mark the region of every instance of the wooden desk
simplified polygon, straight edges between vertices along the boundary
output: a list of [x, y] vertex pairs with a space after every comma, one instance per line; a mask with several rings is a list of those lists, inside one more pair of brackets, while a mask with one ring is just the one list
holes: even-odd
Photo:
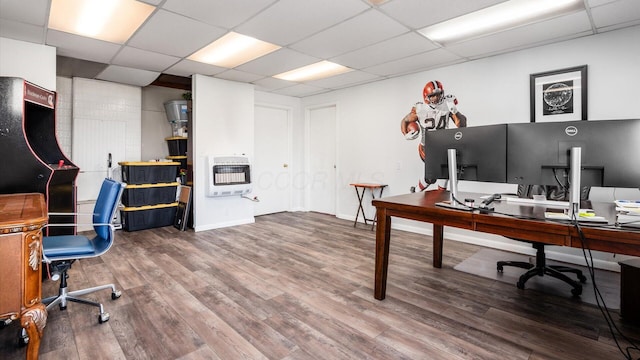
[[[372, 219], [368, 219], [365, 214], [363, 206], [363, 201], [366, 189], [369, 189], [372, 197], [372, 201], [376, 199], [375, 192], [376, 188], [380, 190], [378, 195], [379, 199], [382, 195], [383, 189], [387, 186], [386, 184], [368, 183], [352, 183], [349, 185], [354, 186], [358, 199], [359, 205], [354, 223], [354, 228], [357, 224], [357, 220], [361, 212], [364, 220], [365, 225], [368, 225], [368, 221], [372, 221], [372, 230], [375, 225], [376, 221], [376, 216]], [[361, 189], [361, 192], [358, 190]]]
[[[444, 225], [458, 228], [494, 234], [553, 245], [581, 248], [582, 244], [578, 232], [572, 224], [544, 220], [544, 208], [511, 203], [505, 201], [494, 203], [496, 211], [504, 213], [530, 217], [535, 219], [523, 219], [497, 214], [483, 214], [478, 212], [464, 211], [436, 206], [435, 204], [449, 199], [449, 192], [441, 190], [430, 191], [389, 197], [373, 200], [373, 204], [376, 208], [377, 224], [376, 241], [374, 297], [379, 300], [385, 299], [389, 253], [391, 222], [391, 216], [426, 222], [433, 224], [433, 266], [439, 269], [442, 265], [443, 237]], [[586, 226], [581, 226], [587, 245], [590, 249], [627, 255], [640, 256], [640, 231], [626, 231], [618, 229]], [[592, 205], [597, 214], [611, 219], [615, 219], [615, 209], [613, 204], [593, 203]], [[460, 197], [472, 197], [478, 200], [481, 194], [464, 194]]]
[[47, 207], [43, 194], [20, 194], [0, 195], [0, 320], [7, 324], [17, 319], [21, 319], [21, 325], [27, 332], [29, 339], [26, 358], [36, 360], [38, 356], [41, 336], [47, 320], [47, 313], [41, 297], [42, 247], [42, 228], [47, 221]]

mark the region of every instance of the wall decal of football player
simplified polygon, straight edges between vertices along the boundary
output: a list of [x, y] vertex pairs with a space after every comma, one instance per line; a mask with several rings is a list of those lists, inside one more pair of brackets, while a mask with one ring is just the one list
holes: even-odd
[[[432, 131], [448, 128], [450, 119], [458, 128], [467, 126], [467, 117], [457, 110], [458, 99], [452, 94], [445, 95], [443, 84], [439, 81], [428, 81], [423, 90], [423, 96], [424, 102], [419, 102], [414, 105], [409, 113], [401, 120], [401, 131], [407, 140], [421, 139], [418, 148], [418, 152], [423, 163], [426, 155], [424, 149], [423, 138], [420, 131]], [[410, 188], [411, 192], [422, 191], [436, 179], [424, 179], [423, 177], [419, 179], [417, 186]], [[439, 187], [446, 188], [447, 183], [445, 179], [442, 183], [438, 182]]]

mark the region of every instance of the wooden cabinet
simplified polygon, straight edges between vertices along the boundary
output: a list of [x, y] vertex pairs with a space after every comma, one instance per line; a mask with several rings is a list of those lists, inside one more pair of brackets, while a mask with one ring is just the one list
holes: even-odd
[[0, 195], [0, 321], [7, 323], [20, 319], [22, 326], [30, 337], [27, 352], [27, 359], [37, 359], [42, 332], [46, 324], [47, 314], [44, 306], [41, 302], [42, 244], [42, 228], [47, 220], [47, 207], [43, 194], [36, 193], [18, 194]]

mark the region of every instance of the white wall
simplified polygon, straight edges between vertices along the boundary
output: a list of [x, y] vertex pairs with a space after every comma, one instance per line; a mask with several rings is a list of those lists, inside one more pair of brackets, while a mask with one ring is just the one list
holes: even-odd
[[172, 125], [168, 122], [164, 105], [165, 102], [173, 100], [182, 100], [182, 94], [187, 91], [184, 90], [155, 86], [142, 87], [142, 123], [141, 146], [141, 159], [144, 161], [155, 159], [165, 159], [169, 154], [168, 147], [164, 139], [172, 136]]
[[[457, 95], [459, 102], [458, 109], [468, 117], [468, 126], [529, 121], [529, 74], [588, 64], [588, 119], [640, 118], [640, 107], [635, 106], [640, 96], [640, 90], [635, 80], [640, 78], [640, 47], [635, 45], [640, 37], [640, 25], [630, 28], [478, 60], [315, 96], [302, 99], [304, 108], [326, 103], [338, 103], [338, 193], [336, 213], [339, 218], [354, 219], [358, 202], [348, 182], [355, 181], [386, 182], [385, 196], [407, 193], [423, 173], [423, 165], [417, 154], [418, 140], [406, 141], [400, 131], [400, 120], [407, 114], [414, 103], [422, 100], [422, 88], [428, 80], [441, 80], [447, 93]], [[527, 244], [504, 242], [503, 238], [453, 229], [447, 232], [447, 236], [462, 240], [515, 250], [528, 250]], [[430, 233], [430, 226], [407, 220], [394, 220], [394, 227], [412, 231]], [[484, 192], [512, 191], [515, 187], [511, 185], [496, 184], [492, 187], [483, 187]], [[479, 184], [461, 184], [461, 190], [472, 191], [479, 188]], [[569, 254], [574, 249], [563, 249]]]
[[73, 102], [72, 79], [65, 77], [56, 77], [57, 89], [56, 123], [56, 136], [61, 149], [67, 157], [71, 158], [72, 150], [72, 106]]
[[51, 46], [41, 45], [0, 37], [0, 76], [15, 77], [20, 77], [34, 84], [49, 90], [56, 91], [56, 48]]
[[81, 169], [76, 181], [77, 189], [77, 197], [79, 201], [92, 200], [96, 198], [104, 178], [108, 176], [108, 154], [112, 153], [112, 164], [114, 171], [118, 171], [117, 167], [119, 162], [140, 161], [141, 141], [141, 88], [133, 86], [98, 80], [85, 79], [75, 77], [73, 81], [73, 131], [72, 154], [71, 160]]
[[208, 156], [240, 155], [244, 154], [251, 159], [254, 147], [254, 92], [253, 85], [217, 79], [202, 75], [194, 75], [192, 79], [193, 97], [193, 109], [192, 126], [193, 130], [189, 129], [194, 149], [193, 166], [194, 186], [193, 190], [194, 210], [194, 226], [196, 231], [205, 230], [254, 222], [253, 203], [239, 196], [207, 197], [207, 186], [211, 170], [208, 165]]

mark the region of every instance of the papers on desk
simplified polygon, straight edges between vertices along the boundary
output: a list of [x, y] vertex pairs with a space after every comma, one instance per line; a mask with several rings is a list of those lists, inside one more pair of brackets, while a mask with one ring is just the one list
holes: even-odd
[[615, 203], [617, 207], [628, 208], [633, 208], [640, 209], [640, 200], [615, 200]]
[[616, 207], [616, 211], [623, 214], [633, 216], [640, 216], [640, 200], [615, 200]]
[[640, 200], [616, 200], [615, 202], [617, 214], [617, 222], [620, 226], [627, 227], [635, 227], [640, 228]]

